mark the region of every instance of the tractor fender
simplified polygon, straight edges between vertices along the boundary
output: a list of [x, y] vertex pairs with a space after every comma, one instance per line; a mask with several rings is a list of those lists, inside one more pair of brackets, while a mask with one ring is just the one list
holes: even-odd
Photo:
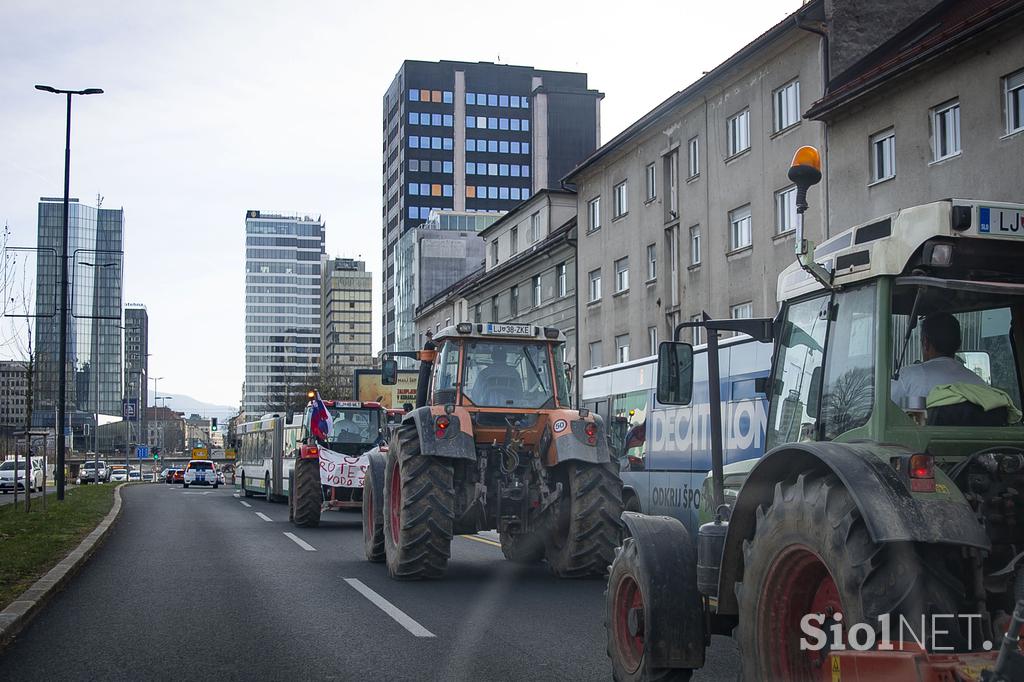
[[[553, 413], [550, 418], [548, 428], [553, 436], [553, 446], [548, 451], [549, 464], [556, 464], [568, 461], [580, 461], [601, 464], [611, 462], [611, 454], [607, 441], [606, 430], [603, 420], [599, 415], [592, 413], [586, 418], [581, 418], [577, 412], [566, 410]], [[595, 445], [588, 444], [584, 429], [591, 420], [596, 424]]]
[[705, 655], [705, 620], [701, 597], [698, 591], [696, 575], [697, 558], [695, 546], [684, 525], [675, 518], [663, 516], [650, 516], [632, 512], [623, 512], [621, 517], [626, 527], [625, 535], [632, 537], [637, 549], [640, 569], [638, 579], [649, 613], [649, 629], [645, 636], [648, 644], [649, 667], [654, 668], [677, 668], [696, 669], [703, 666]]
[[455, 407], [453, 412], [448, 415], [450, 423], [447, 436], [439, 439], [435, 433], [435, 418], [445, 414], [444, 406], [439, 405], [429, 406], [430, 405], [417, 408], [404, 415], [402, 424], [414, 423], [420, 438], [420, 455], [460, 459], [476, 460], [477, 456], [471, 417], [464, 407]]
[[734, 585], [742, 580], [743, 542], [754, 535], [758, 507], [772, 503], [776, 484], [799, 472], [813, 470], [828, 471], [836, 475], [850, 495], [863, 519], [871, 539], [877, 543], [908, 542], [972, 547], [988, 551], [991, 547], [989, 539], [960, 491], [940, 469], [935, 469], [937, 493], [913, 496], [889, 463], [892, 457], [909, 455], [913, 452], [901, 446], [862, 442], [857, 443], [809, 442], [782, 445], [767, 453], [753, 468], [740, 490], [730, 520], [720, 573], [718, 614], [737, 614], [737, 602]]

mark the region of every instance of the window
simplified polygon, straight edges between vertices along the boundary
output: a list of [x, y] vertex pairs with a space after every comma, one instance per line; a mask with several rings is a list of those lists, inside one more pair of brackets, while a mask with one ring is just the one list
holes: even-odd
[[648, 355], [656, 355], [658, 351], [658, 330], [656, 326], [650, 326], [648, 329]]
[[532, 244], [540, 240], [540, 216], [539, 212], [535, 212], [530, 217], [530, 240]]
[[628, 334], [615, 336], [616, 357], [616, 361], [620, 363], [630, 361], [629, 352], [630, 342]]
[[559, 298], [567, 295], [567, 269], [565, 263], [561, 263], [556, 266], [557, 289]]
[[675, 151], [665, 157], [664, 156], [666, 184], [666, 192], [668, 196], [666, 222], [674, 220], [678, 218], [678, 197], [677, 193], [678, 177], [678, 155]]
[[744, 151], [750, 147], [749, 132], [749, 109], [746, 109], [727, 119], [727, 158]]
[[613, 192], [613, 217], [618, 218], [624, 215], [628, 212], [627, 186], [627, 182], [623, 181], [614, 187]]
[[[698, 326], [691, 327], [691, 342], [694, 346], [702, 344], [702, 327]], [[690, 321], [694, 323], [702, 322], [703, 316], [698, 314], [691, 317]]]
[[733, 319], [749, 319], [753, 317], [752, 302], [746, 302], [740, 304], [734, 305], [730, 307], [730, 317]]
[[799, 81], [794, 80], [773, 92], [773, 129], [775, 133], [790, 127], [800, 121]]
[[602, 366], [602, 345], [601, 341], [589, 342], [590, 369], [598, 368]]
[[495, 241], [491, 242], [490, 248], [491, 254], [491, 260], [492, 266], [497, 265], [498, 261], [498, 243], [496, 239]]
[[933, 160], [937, 161], [957, 155], [961, 152], [960, 135], [960, 108], [958, 100], [954, 100], [939, 106], [932, 110], [932, 132]]
[[510, 229], [510, 255], [515, 255], [518, 251], [518, 227], [514, 227]]
[[893, 128], [874, 135], [870, 139], [871, 161], [871, 182], [880, 182], [895, 177], [895, 134]]
[[730, 250], [736, 250], [750, 246], [752, 242], [752, 229], [751, 209], [749, 204], [729, 212], [730, 232]]
[[873, 381], [875, 370], [875, 331], [877, 327], [875, 286], [865, 286], [838, 294], [836, 304], [843, 307], [844, 313], [838, 316], [831, 330], [822, 390], [820, 414], [824, 439], [831, 440], [849, 430], [866, 424], [870, 418], [874, 396]]
[[491, 301], [491, 321], [495, 322], [499, 322], [499, 316], [498, 295], [493, 295]]
[[1005, 98], [1005, 113], [1007, 134], [1024, 130], [1024, 69], [1008, 76], [1003, 79]]
[[650, 201], [656, 198], [656, 167], [654, 163], [651, 163], [646, 166], [645, 175], [645, 200]]
[[690, 252], [690, 265], [699, 265], [701, 262], [701, 232], [699, 226], [693, 226], [689, 228]]
[[629, 280], [628, 257], [624, 257], [614, 262], [615, 279], [616, 293], [627, 291], [629, 288]]
[[688, 173], [688, 179], [696, 177], [700, 173], [699, 158], [699, 144], [697, 136], [689, 139], [687, 145]]
[[775, 193], [775, 230], [776, 234], [783, 234], [796, 228], [797, 213], [796, 212], [796, 194], [797, 190], [795, 185], [787, 188], [780, 190]]
[[516, 316], [518, 313], [518, 285], [513, 285], [510, 290], [510, 311], [512, 316]]
[[588, 232], [593, 232], [601, 228], [600, 215], [600, 197], [596, 197], [588, 202]]
[[670, 279], [670, 307], [674, 307], [679, 305], [680, 278], [679, 265], [679, 225], [674, 225], [666, 231], [667, 248], [669, 255]]
[[647, 247], [647, 280], [650, 281], [655, 280], [657, 276], [657, 257], [656, 244], [649, 244]]
[[602, 295], [601, 284], [601, 269], [597, 269], [589, 272], [589, 301], [592, 302], [599, 301]]
[[541, 275], [535, 275], [532, 279], [533, 303], [534, 307], [539, 307], [542, 303], [542, 292]]
[[474, 307], [474, 322], [479, 324], [482, 320], [482, 311], [481, 304], [477, 303]]

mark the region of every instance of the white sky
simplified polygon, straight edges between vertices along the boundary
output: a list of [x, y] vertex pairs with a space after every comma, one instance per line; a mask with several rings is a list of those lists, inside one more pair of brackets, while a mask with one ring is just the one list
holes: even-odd
[[589, 86], [604, 93], [601, 124], [603, 143], [800, 6], [799, 0], [576, 2], [456, 2], [248, 1], [159, 2], [155, 0], [72, 2], [5, 0], [0, 7], [0, 224], [9, 223], [13, 245], [34, 246], [38, 197], [63, 195], [64, 99], [32, 89], [36, 82], [66, 88], [102, 87], [107, 94], [74, 99], [71, 194], [90, 206], [103, 193], [105, 207], [124, 207], [126, 223], [125, 302], [146, 303], [150, 318], [150, 376], [164, 376], [160, 388], [220, 404], [238, 405], [244, 373], [244, 210], [251, 208], [323, 214], [329, 255], [364, 258], [375, 276], [374, 346], [380, 347], [381, 99], [404, 59], [486, 61], [589, 73]]

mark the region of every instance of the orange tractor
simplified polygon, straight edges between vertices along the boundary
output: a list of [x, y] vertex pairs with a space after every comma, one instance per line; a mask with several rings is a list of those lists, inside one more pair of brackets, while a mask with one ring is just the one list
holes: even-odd
[[622, 502], [621, 483], [607, 443], [605, 426], [599, 416], [570, 406], [563, 334], [557, 329], [518, 324], [462, 323], [442, 330], [420, 351], [388, 353], [382, 364], [382, 383], [393, 383], [397, 374], [396, 355], [420, 360], [416, 406], [395, 429], [387, 452], [371, 453], [364, 485], [362, 519], [366, 556], [369, 561], [385, 562], [392, 579], [438, 578], [445, 574], [453, 535], [497, 529], [505, 558], [518, 562], [537, 562], [544, 558], [553, 572], [560, 577], [604, 576], [620, 540]]

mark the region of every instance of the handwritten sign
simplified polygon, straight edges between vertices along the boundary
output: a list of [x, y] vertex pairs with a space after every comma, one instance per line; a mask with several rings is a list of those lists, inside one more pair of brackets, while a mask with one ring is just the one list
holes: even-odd
[[320, 448], [320, 476], [322, 485], [335, 487], [362, 488], [369, 458], [365, 455], [357, 457], [349, 456], [324, 448]]

